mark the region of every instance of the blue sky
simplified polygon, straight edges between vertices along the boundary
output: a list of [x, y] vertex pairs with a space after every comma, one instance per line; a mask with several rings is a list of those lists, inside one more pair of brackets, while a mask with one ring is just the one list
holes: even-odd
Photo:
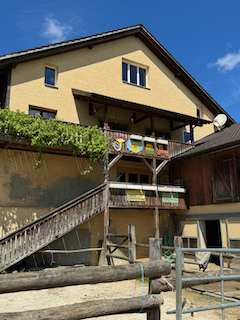
[[240, 122], [240, 39], [239, 35], [240, 25], [240, 0], [203, 0], [199, 1], [187, 0], [150, 1], [134, 0], [123, 1], [107, 0], [71, 0], [65, 1], [61, 0], [55, 1], [48, 0], [34, 1], [14, 1], [8, 2], [4, 1], [1, 5], [0, 17], [1, 21], [0, 36], [1, 41], [0, 50], [0, 55], [57, 42], [76, 38], [142, 23], [155, 37], [223, 108], [234, 118], [236, 122]]

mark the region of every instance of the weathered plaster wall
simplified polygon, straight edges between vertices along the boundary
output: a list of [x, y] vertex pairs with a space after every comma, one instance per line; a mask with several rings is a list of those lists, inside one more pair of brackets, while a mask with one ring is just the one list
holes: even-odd
[[80, 173], [87, 168], [88, 162], [87, 158], [74, 158], [71, 156], [67, 156], [48, 154], [44, 154], [44, 160], [40, 169], [36, 170], [34, 165], [37, 153], [28, 151], [0, 149], [0, 159], [1, 163], [0, 170], [0, 177], [1, 181], [0, 188], [0, 227], [0, 235], [5, 235], [14, 230], [21, 227], [45, 214], [51, 210], [69, 201], [100, 184], [103, 182], [102, 169], [97, 165], [94, 166], [94, 173], [84, 176]]

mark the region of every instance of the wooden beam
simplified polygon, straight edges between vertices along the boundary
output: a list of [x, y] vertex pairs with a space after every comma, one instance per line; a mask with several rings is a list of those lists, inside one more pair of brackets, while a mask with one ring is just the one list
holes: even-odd
[[148, 118], [149, 116], [150, 115], [145, 115], [137, 119], [135, 117], [133, 124], [136, 124]]
[[145, 158], [141, 158], [141, 160], [148, 168], [151, 172], [152, 174], [153, 172], [153, 168], [152, 167]]
[[108, 171], [111, 169], [114, 164], [115, 164], [122, 158], [123, 154], [119, 154], [115, 156], [108, 165]]
[[96, 113], [104, 107], [104, 105], [99, 106], [95, 106], [93, 107], [92, 103], [89, 103], [89, 115], [92, 115]]
[[176, 130], [184, 127], [188, 125], [189, 125], [189, 123], [185, 123], [183, 124], [175, 127], [174, 128], [172, 124], [171, 129], [171, 131], [175, 131]]
[[[0, 275], [0, 293], [4, 293], [21, 291], [42, 289], [60, 287], [72, 285], [104, 283], [141, 278], [141, 269], [139, 264], [127, 264], [129, 265], [109, 266], [100, 266], [78, 267], [63, 269], [48, 269], [41, 271], [19, 273], [3, 274]], [[163, 275], [168, 275], [171, 271], [171, 265], [168, 261], [163, 260], [159, 261], [151, 261], [142, 263], [145, 277], [159, 277]]]
[[48, 249], [50, 250], [43, 250], [38, 252], [43, 253], [58, 253], [58, 254], [62, 253], [66, 254], [71, 253], [77, 253], [88, 252], [97, 251], [101, 251], [104, 249], [102, 248], [87, 248], [85, 249], [68, 250], [54, 250]]
[[[61, 320], [59, 319], [70, 320], [83, 319], [101, 316], [105, 316], [114, 314], [131, 313], [139, 313], [143, 305], [143, 299], [140, 295], [140, 297], [125, 298], [111, 299], [106, 299], [91, 301], [87, 301], [80, 303], [73, 304], [65, 306], [61, 306], [44, 309], [27, 311], [10, 313], [1, 313], [1, 319], [16, 320], [27, 320], [31, 319], [46, 320]], [[142, 312], [150, 311], [152, 308], [156, 308], [163, 304], [164, 301], [162, 295], [149, 295], [145, 297], [144, 306]]]
[[170, 160], [163, 160], [161, 164], [156, 168], [156, 175], [160, 174], [159, 173], [169, 161]]

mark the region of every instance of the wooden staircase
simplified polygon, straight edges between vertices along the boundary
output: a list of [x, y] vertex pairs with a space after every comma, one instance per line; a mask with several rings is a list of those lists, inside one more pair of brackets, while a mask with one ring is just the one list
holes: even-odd
[[105, 209], [105, 192], [107, 192], [106, 184], [103, 184], [61, 206], [48, 214], [18, 230], [0, 239], [1, 256], [0, 265], [0, 272], [19, 262], [34, 253], [66, 234], [78, 226], [101, 212]]

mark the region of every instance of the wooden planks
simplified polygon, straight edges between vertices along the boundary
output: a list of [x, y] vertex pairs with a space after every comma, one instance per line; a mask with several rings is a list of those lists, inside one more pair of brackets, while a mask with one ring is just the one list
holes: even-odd
[[88, 192], [74, 201], [72, 201], [49, 214], [17, 231], [1, 239], [0, 244], [1, 249], [0, 270], [1, 271], [20, 261], [35, 252], [72, 230], [79, 224], [89, 219], [93, 216], [99, 213], [104, 209], [103, 196], [106, 186], [105, 184], [92, 190], [92, 192]]

